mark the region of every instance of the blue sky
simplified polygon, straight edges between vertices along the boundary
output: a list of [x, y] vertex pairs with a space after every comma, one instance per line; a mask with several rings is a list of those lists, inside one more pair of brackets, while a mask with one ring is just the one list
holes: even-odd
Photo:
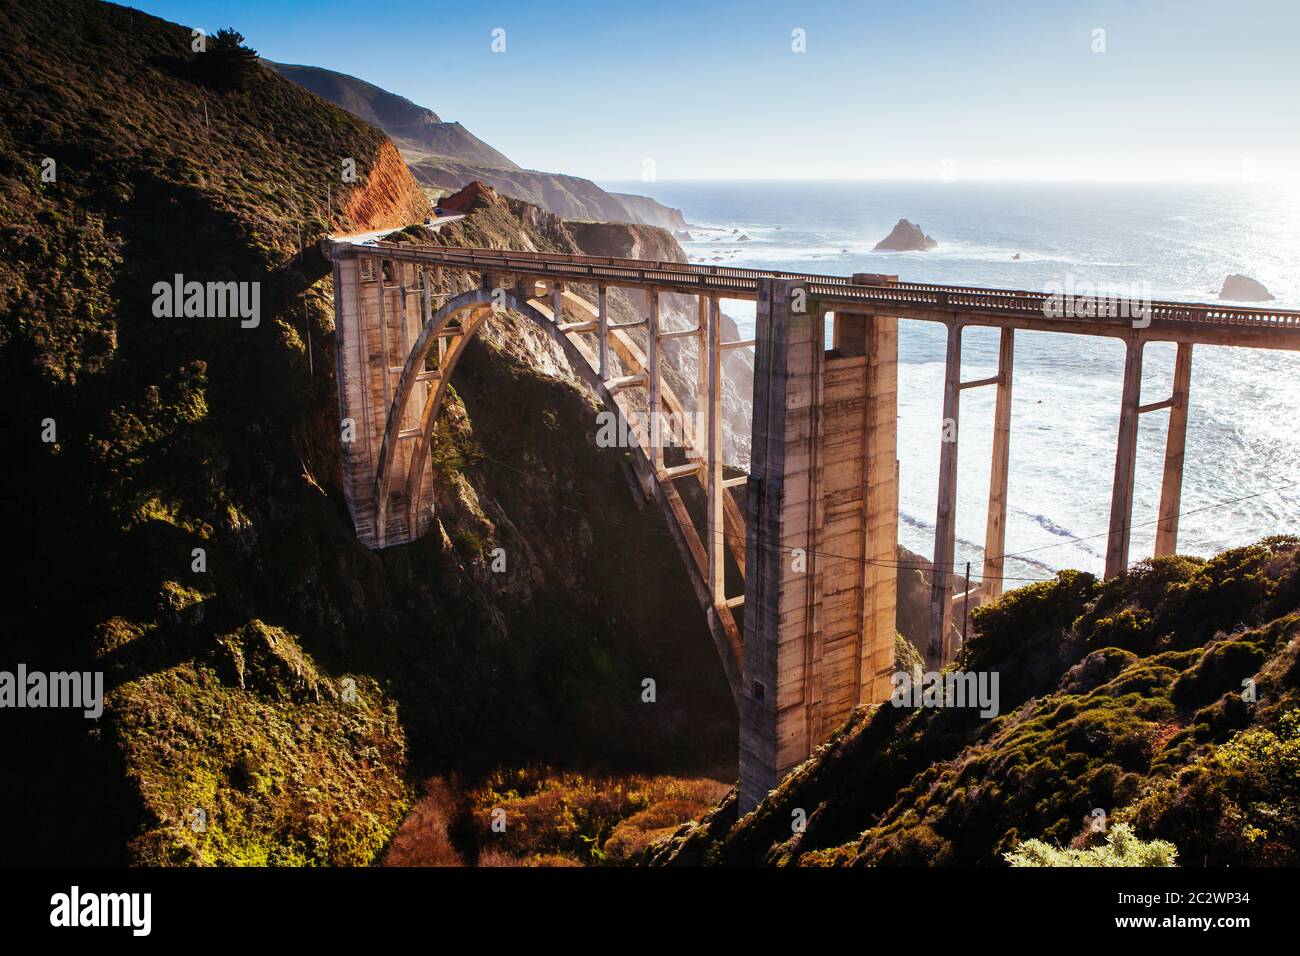
[[[136, 8], [209, 31], [233, 24], [264, 57], [353, 73], [457, 121], [523, 166], [618, 181], [641, 179], [650, 160], [657, 179], [728, 178], [779, 179], [866, 178], [1240, 180], [1300, 181], [1300, 3], [1295, 0], [938, 0], [618, 2], [406, 2], [144, 0]], [[505, 30], [505, 53], [492, 53], [492, 30]], [[792, 30], [804, 30], [807, 52], [792, 52]]]

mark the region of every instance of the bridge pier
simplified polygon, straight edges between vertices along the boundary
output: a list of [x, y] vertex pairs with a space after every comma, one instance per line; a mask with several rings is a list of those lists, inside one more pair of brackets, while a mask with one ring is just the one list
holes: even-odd
[[1177, 348], [1167, 436], [1161, 498], [1154, 553], [1156, 558], [1176, 554], [1188, 415], [1192, 352], [1192, 342], [1180, 342]]
[[896, 423], [897, 320], [836, 312], [836, 349], [825, 350], [825, 314], [797, 280], [759, 279], [751, 469], [748, 484], [744, 647], [740, 711], [740, 811], [752, 809], [847, 718], [855, 706], [888, 698], [894, 664], [897, 507]]
[[646, 365], [648, 401], [650, 456], [652, 467], [656, 480], [661, 480], [664, 468], [661, 389], [660, 374], [659, 310], [658, 291], [652, 288], [646, 288], [647, 358]]
[[[981, 604], [999, 599], [1003, 590], [1014, 352], [1014, 329], [1004, 327], [1001, 332], [997, 375], [989, 378], [966, 382], [961, 381], [961, 338], [964, 326], [956, 320], [948, 325], [935, 542], [931, 582], [929, 641], [926, 652], [928, 663], [942, 667], [952, 662], [957, 652], [957, 631], [953, 623], [955, 567], [955, 532], [960, 393], [969, 388], [996, 386], [993, 441], [985, 541]], [[967, 579], [960, 606], [966, 610], [970, 601], [970, 583]]]
[[963, 326], [959, 320], [947, 324], [947, 338], [940, 450], [940, 458], [930, 605], [930, 642], [926, 660], [946, 664], [955, 657], [956, 643], [952, 623], [952, 608], [958, 451], [958, 423], [960, 407], [961, 373], [961, 342]]
[[1105, 577], [1109, 578], [1124, 573], [1128, 565], [1136, 460], [1136, 450], [1139, 421], [1143, 347], [1146, 343], [1135, 334], [1126, 339], [1126, 353], [1112, 497], [1111, 513], [1105, 569]]
[[726, 614], [725, 567], [726, 542], [724, 468], [722, 444], [722, 371], [721, 314], [716, 296], [700, 296], [700, 326], [703, 331], [700, 343], [700, 378], [697, 402], [697, 419], [706, 429], [699, 451], [706, 467], [706, 534], [708, 587], [715, 614]]
[[1172, 390], [1170, 399], [1145, 405], [1140, 404], [1143, 340], [1133, 336], [1127, 343], [1124, 384], [1105, 576], [1109, 578], [1124, 573], [1128, 568], [1138, 424], [1141, 415], [1166, 408], [1170, 409], [1154, 554], [1156, 558], [1176, 553], [1188, 416], [1192, 351], [1192, 342], [1178, 342]]
[[1004, 327], [1001, 331], [996, 393], [989, 499], [981, 590], [981, 603], [991, 603], [999, 599], [1004, 590], [1006, 525], [1014, 351], [1014, 329]]

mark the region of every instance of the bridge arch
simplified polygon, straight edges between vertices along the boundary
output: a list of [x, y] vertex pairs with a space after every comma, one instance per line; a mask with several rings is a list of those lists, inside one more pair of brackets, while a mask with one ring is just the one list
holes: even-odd
[[[631, 463], [642, 489], [657, 503], [684, 558], [688, 574], [703, 605], [712, 610], [711, 631], [734, 697], [740, 695], [742, 656], [740, 635], [729, 614], [724, 618], [713, 605], [712, 596], [700, 568], [706, 564], [692, 520], [671, 481], [657, 473], [649, 435], [642, 416], [623, 393], [629, 378], [608, 381], [601, 374], [601, 360], [562, 322], [564, 306], [591, 314], [592, 322], [572, 324], [588, 332], [596, 317], [589, 303], [552, 281], [545, 296], [526, 298], [527, 291], [537, 292], [534, 282], [515, 288], [481, 288], [455, 295], [429, 318], [412, 344], [395, 387], [377, 457], [374, 488], [381, 539], [392, 507], [406, 507], [413, 537], [424, 533], [433, 516], [425, 500], [431, 468], [429, 453], [446, 388], [462, 355], [485, 321], [495, 313], [512, 312], [538, 325], [560, 348], [576, 375], [593, 391], [605, 409], [616, 416], [620, 433], [636, 438]], [[431, 382], [415, 430], [403, 431], [420, 381]], [[627, 364], [637, 364], [638, 352], [623, 335], [615, 342], [611, 331], [612, 348]], [[404, 439], [415, 441], [403, 476], [401, 456], [395, 454], [397, 442]], [[426, 364], [441, 340], [450, 343], [439, 357], [437, 373], [429, 378]], [[728, 498], [736, 522], [744, 520]], [[737, 546], [743, 569], [743, 543]]]

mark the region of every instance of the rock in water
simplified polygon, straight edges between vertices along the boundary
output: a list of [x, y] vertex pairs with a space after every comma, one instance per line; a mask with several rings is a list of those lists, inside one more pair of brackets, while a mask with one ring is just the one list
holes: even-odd
[[1220, 300], [1251, 301], [1270, 301], [1275, 298], [1266, 288], [1263, 284], [1249, 277], [1238, 274], [1232, 274], [1225, 279], [1219, 295]]
[[927, 236], [919, 226], [905, 219], [900, 219], [889, 235], [874, 246], [874, 251], [927, 251], [936, 247], [938, 243], [931, 237]]

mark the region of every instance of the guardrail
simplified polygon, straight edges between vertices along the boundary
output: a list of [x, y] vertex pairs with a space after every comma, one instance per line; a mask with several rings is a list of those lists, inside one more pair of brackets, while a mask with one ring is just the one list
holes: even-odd
[[[340, 244], [359, 253], [462, 268], [474, 271], [494, 270], [570, 280], [654, 286], [690, 294], [709, 291], [734, 297], [756, 297], [761, 278], [789, 279], [806, 283], [812, 296], [827, 303], [843, 302], [956, 313], [974, 313], [1052, 318], [1053, 295], [1048, 293], [910, 282], [858, 286], [848, 277], [671, 262], [529, 252], [511, 252], [396, 243]], [[1300, 311], [1161, 301], [1123, 299], [1107, 295], [1054, 297], [1066, 317], [1085, 317], [1093, 322], [1130, 324], [1135, 313], [1159, 322], [1241, 326], [1300, 332]]]

